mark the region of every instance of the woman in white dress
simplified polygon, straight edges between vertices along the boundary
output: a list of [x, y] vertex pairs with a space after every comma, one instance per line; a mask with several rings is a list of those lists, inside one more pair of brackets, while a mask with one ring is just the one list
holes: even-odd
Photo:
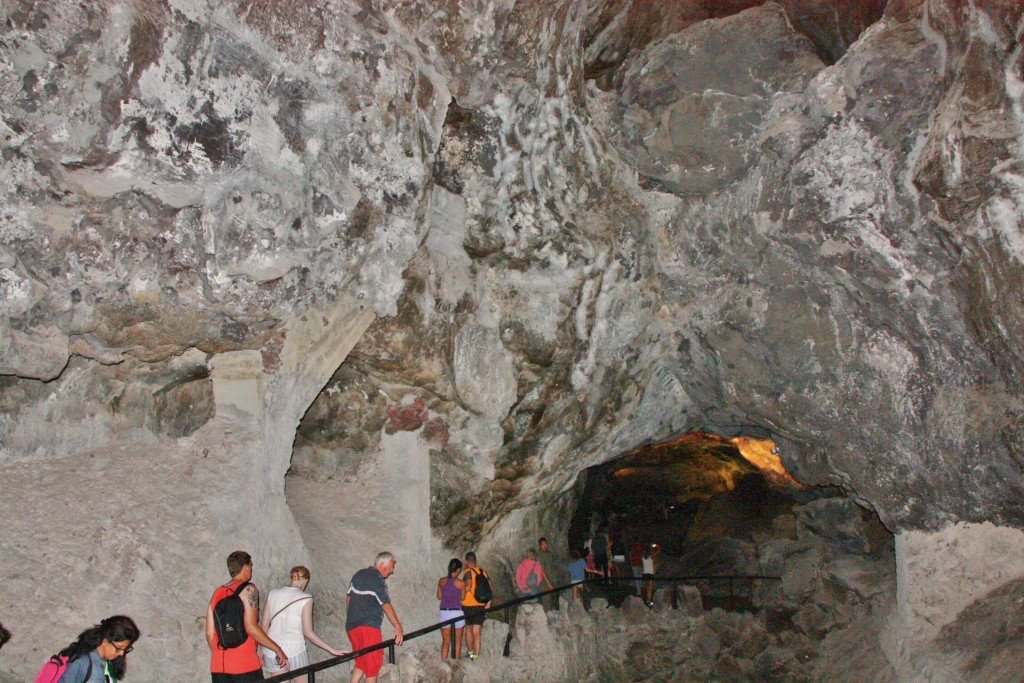
[[[313, 601], [312, 595], [306, 591], [310, 580], [310, 572], [305, 566], [295, 566], [290, 573], [290, 585], [272, 590], [269, 594], [262, 614], [261, 625], [267, 633], [284, 651], [289, 659], [285, 668], [277, 666], [275, 652], [261, 648], [263, 670], [266, 678], [304, 667], [310, 664], [305, 639], [335, 656], [341, 656], [349, 652], [332, 648], [314, 632], [312, 623]], [[303, 674], [290, 680], [306, 683], [307, 677]]]

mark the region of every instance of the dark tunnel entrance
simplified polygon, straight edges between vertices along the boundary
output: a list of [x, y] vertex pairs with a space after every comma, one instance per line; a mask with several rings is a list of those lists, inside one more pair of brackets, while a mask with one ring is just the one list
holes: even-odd
[[834, 487], [805, 487], [787, 473], [772, 440], [740, 436], [732, 439], [702, 432], [686, 434], [667, 442], [645, 446], [584, 472], [575, 485], [576, 507], [569, 529], [569, 547], [582, 550], [590, 538], [594, 555], [600, 555], [600, 548], [608, 543], [609, 571], [619, 576], [632, 576], [638, 553], [656, 543], [660, 576], [782, 576], [796, 547], [810, 542], [825, 544], [833, 558], [846, 555], [878, 559], [883, 566], [892, 566], [892, 537], [874, 513], [859, 506]]

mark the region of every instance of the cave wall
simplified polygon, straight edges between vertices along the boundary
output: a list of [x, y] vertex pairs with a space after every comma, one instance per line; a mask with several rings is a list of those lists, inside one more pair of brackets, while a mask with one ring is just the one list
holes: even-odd
[[[864, 3], [840, 18], [821, 2], [715, 3], [551, 2], [270, 3], [143, 0], [84, 3], [18, 0], [1, 6], [0, 225], [0, 460], [5, 518], [20, 515], [7, 486], [40, 496], [47, 478], [13, 473], [50, 470], [72, 478], [84, 459], [113, 463], [118, 453], [159, 453], [185, 470], [194, 445], [212, 439], [226, 462], [251, 462], [259, 474], [255, 507], [228, 508], [255, 528], [201, 516], [206, 593], [223, 555], [238, 545], [268, 548], [280, 574], [299, 556], [317, 558], [332, 521], [355, 540], [359, 514], [317, 502], [344, 482], [358, 487], [381, 459], [408, 449], [420, 458], [416, 538], [393, 535], [410, 550], [430, 548], [423, 565], [474, 547], [496, 567], [512, 560], [535, 536], [562, 534], [555, 511], [572, 508], [570, 490], [578, 473], [635, 447], [690, 431], [770, 433], [797, 480], [843, 487], [894, 531], [935, 533], [956, 522], [1021, 527], [1021, 132], [1024, 116], [1020, 5], [1009, 0]], [[249, 359], [264, 389], [218, 405], [217, 366], [235, 352]], [[191, 608], [180, 604], [152, 629], [167, 650], [195, 647]], [[140, 468], [137, 484], [111, 492], [120, 510], [166, 495]], [[153, 543], [185, 567], [195, 551], [130, 527], [130, 545]], [[329, 551], [316, 567], [336, 596], [350, 568]], [[61, 539], [74, 538], [84, 519], [70, 508], [48, 520]], [[26, 573], [34, 537], [22, 526], [8, 539]], [[253, 439], [245, 450], [223, 440], [224, 420], [240, 423]], [[185, 483], [181, 513], [207, 504], [208, 490]], [[111, 598], [78, 612], [96, 620], [117, 603]], [[87, 551], [65, 539], [61, 552], [82, 562]], [[353, 556], [369, 553], [371, 541], [352, 540]], [[12, 592], [13, 628], [25, 628]], [[135, 659], [143, 669], [157, 657], [140, 651]], [[149, 571], [131, 564], [126, 580]]]

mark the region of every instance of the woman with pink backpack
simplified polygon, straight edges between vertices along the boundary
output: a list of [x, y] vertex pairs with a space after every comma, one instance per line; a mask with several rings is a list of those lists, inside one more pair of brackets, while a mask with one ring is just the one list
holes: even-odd
[[109, 683], [123, 678], [126, 671], [126, 655], [133, 650], [133, 645], [140, 635], [139, 629], [131, 618], [121, 615], [106, 618], [98, 624], [80, 633], [77, 639], [51, 658], [36, 677], [35, 683]]

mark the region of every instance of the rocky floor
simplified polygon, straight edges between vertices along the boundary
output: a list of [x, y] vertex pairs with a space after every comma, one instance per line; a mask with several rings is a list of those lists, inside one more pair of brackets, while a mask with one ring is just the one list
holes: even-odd
[[764, 613], [728, 612], [721, 609], [702, 610], [698, 593], [691, 588], [677, 609], [672, 609], [667, 599], [660, 599], [650, 610], [636, 596], [628, 598], [621, 608], [610, 607], [602, 598], [594, 599], [588, 611], [578, 603], [565, 604], [561, 610], [546, 613], [538, 606], [523, 606], [513, 621], [508, 657], [500, 656], [509, 626], [488, 620], [485, 630], [485, 656], [475, 661], [441, 662], [435, 647], [400, 654], [397, 665], [385, 668], [381, 680], [390, 683], [417, 681], [459, 682], [508, 681], [585, 681], [593, 683], [620, 681], [671, 682], [710, 681], [823, 681], [846, 680], [891, 680], [893, 673], [878, 645], [877, 621], [861, 620], [845, 629], [841, 642], [857, 643], [859, 665], [850, 668], [850, 677], [825, 661], [834, 648], [824, 640], [807, 635], [794, 627], [774, 630], [768, 627]]

